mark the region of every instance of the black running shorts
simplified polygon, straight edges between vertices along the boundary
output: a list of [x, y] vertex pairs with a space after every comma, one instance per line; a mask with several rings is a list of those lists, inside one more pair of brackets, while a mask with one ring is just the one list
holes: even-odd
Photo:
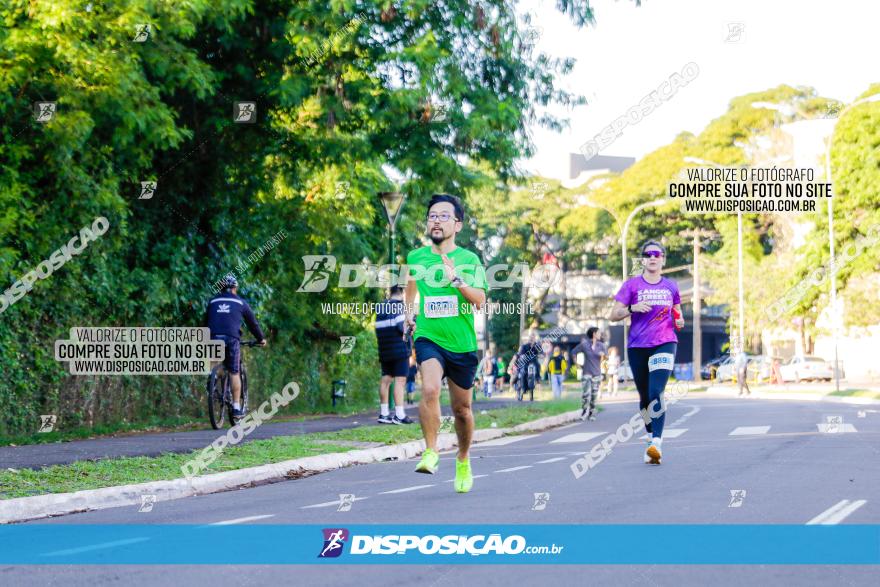
[[437, 359], [441, 365], [445, 376], [460, 387], [467, 390], [473, 386], [479, 360], [476, 352], [457, 353], [446, 350], [427, 338], [422, 337], [415, 340], [416, 361], [420, 364], [430, 359]]

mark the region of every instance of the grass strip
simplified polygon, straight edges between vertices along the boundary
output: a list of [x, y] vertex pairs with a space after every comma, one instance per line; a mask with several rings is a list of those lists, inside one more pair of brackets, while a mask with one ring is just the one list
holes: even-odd
[[[37, 470], [25, 469], [0, 471], [0, 499], [67, 492], [181, 478], [181, 466], [195, 456], [199, 451], [176, 454], [168, 453], [154, 457], [128, 457], [50, 466]], [[269, 439], [249, 441], [235, 446], [228, 446], [208, 468], [207, 473], [228, 471], [322, 454], [346, 452], [358, 449], [342, 444], [333, 444], [333, 440], [342, 441], [376, 442], [391, 445], [423, 438], [419, 424], [408, 425], [367, 425], [339, 431], [275, 437]], [[513, 407], [484, 411], [475, 410], [475, 428], [480, 429], [493, 427], [504, 428], [541, 418], [579, 409], [580, 405], [575, 399], [519, 404]]]

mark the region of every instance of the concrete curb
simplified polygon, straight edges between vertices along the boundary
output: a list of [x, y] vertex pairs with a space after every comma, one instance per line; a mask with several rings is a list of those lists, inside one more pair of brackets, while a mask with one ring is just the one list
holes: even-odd
[[[390, 460], [405, 460], [419, 455], [425, 448], [423, 439], [390, 446], [319, 455], [242, 469], [194, 477], [127, 485], [66, 493], [17, 498], [0, 501], [0, 524], [5, 524], [92, 510], [141, 505], [143, 495], [154, 495], [157, 502], [224, 491], [254, 484], [278, 481], [308, 472], [318, 473], [348, 466]], [[473, 442], [477, 443], [499, 438], [506, 435], [552, 428], [579, 419], [579, 410], [540, 419], [504, 429], [488, 428], [474, 431]], [[437, 449], [442, 451], [457, 446], [456, 434], [447, 433], [438, 435]]]

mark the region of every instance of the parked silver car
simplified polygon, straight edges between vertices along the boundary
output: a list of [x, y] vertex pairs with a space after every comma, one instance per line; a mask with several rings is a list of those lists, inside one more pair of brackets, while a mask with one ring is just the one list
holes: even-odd
[[822, 358], [813, 356], [794, 356], [787, 364], [780, 366], [780, 371], [783, 382], [791, 381], [798, 382], [805, 380], [821, 380], [830, 381], [833, 377], [833, 371], [831, 366]]

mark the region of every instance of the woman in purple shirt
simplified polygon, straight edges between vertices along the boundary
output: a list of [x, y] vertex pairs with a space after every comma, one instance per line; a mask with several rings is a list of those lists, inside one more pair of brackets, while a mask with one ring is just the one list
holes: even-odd
[[[640, 408], [645, 419], [646, 429], [651, 436], [644, 458], [645, 463], [660, 464], [662, 435], [666, 406], [662, 395], [672, 370], [678, 341], [676, 331], [684, 326], [684, 321], [681, 317], [680, 296], [676, 282], [661, 276], [661, 270], [665, 262], [665, 249], [658, 241], [648, 240], [641, 248], [644, 265], [643, 273], [624, 282], [615, 297], [616, 302], [610, 317], [611, 321], [619, 321], [631, 316], [631, 323], [627, 345], [627, 354], [640, 399]], [[673, 311], [680, 317], [675, 320]]]

